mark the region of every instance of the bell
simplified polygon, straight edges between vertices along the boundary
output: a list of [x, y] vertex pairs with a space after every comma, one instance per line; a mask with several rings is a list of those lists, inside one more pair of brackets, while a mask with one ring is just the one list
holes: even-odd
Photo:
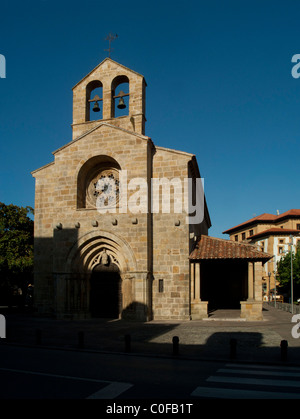
[[100, 110], [100, 108], [97, 101], [96, 101], [94, 105], [93, 110], [95, 112], [99, 112]]
[[126, 107], [123, 97], [121, 97], [117, 106], [118, 109], [125, 109]]

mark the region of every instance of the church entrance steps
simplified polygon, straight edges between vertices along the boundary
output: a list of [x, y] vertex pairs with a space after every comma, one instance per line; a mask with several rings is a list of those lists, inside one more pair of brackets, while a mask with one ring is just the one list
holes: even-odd
[[246, 319], [240, 317], [241, 311], [238, 309], [218, 309], [210, 311], [209, 310], [208, 317], [203, 319], [203, 320], [208, 321], [245, 321]]

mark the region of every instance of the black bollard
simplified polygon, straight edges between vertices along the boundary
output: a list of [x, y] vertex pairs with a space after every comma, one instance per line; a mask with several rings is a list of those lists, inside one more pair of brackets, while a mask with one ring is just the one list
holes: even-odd
[[281, 349], [281, 361], [286, 361], [287, 359], [287, 350], [288, 344], [287, 340], [282, 340], [280, 345]]
[[236, 354], [237, 340], [233, 338], [231, 339], [230, 340], [230, 359], [234, 359], [236, 358]]
[[83, 349], [84, 347], [84, 332], [80, 331], [79, 333], [78, 331], [78, 347], [79, 349]]
[[128, 334], [127, 333], [124, 337], [125, 343], [125, 352], [127, 352], [127, 353], [131, 351], [131, 336]]
[[40, 329], [36, 329], [36, 344], [39, 345], [42, 343], [42, 331]]
[[179, 353], [179, 338], [178, 336], [174, 336], [172, 339], [173, 345], [173, 355], [178, 355]]

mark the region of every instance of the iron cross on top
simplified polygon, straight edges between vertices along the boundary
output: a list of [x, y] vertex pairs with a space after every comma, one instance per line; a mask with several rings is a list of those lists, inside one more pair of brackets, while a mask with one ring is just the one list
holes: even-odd
[[111, 52], [113, 48], [111, 48], [111, 42], [115, 40], [118, 36], [117, 34], [114, 35], [110, 33], [105, 39], [105, 40], [109, 41], [109, 48], [104, 50], [109, 52], [109, 58], [111, 54]]

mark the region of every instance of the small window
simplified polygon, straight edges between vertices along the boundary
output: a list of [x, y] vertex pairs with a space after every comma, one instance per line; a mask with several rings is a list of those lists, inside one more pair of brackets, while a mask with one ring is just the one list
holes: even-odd
[[159, 293], [162, 293], [164, 290], [164, 281], [163, 279], [159, 279], [158, 288]]
[[283, 244], [284, 242], [283, 238], [282, 240], [281, 238], [279, 241], [280, 244]]
[[249, 233], [250, 236], [253, 236], [253, 230], [250, 230]]
[[238, 241], [238, 235], [235, 235], [235, 241]]
[[282, 254], [283, 252], [283, 247], [281, 246], [279, 246], [278, 251], [279, 254]]
[[296, 227], [297, 230], [300, 230], [300, 224], [297, 224]]
[[244, 233], [242, 233], [242, 240], [245, 240], [246, 236], [246, 234]]

